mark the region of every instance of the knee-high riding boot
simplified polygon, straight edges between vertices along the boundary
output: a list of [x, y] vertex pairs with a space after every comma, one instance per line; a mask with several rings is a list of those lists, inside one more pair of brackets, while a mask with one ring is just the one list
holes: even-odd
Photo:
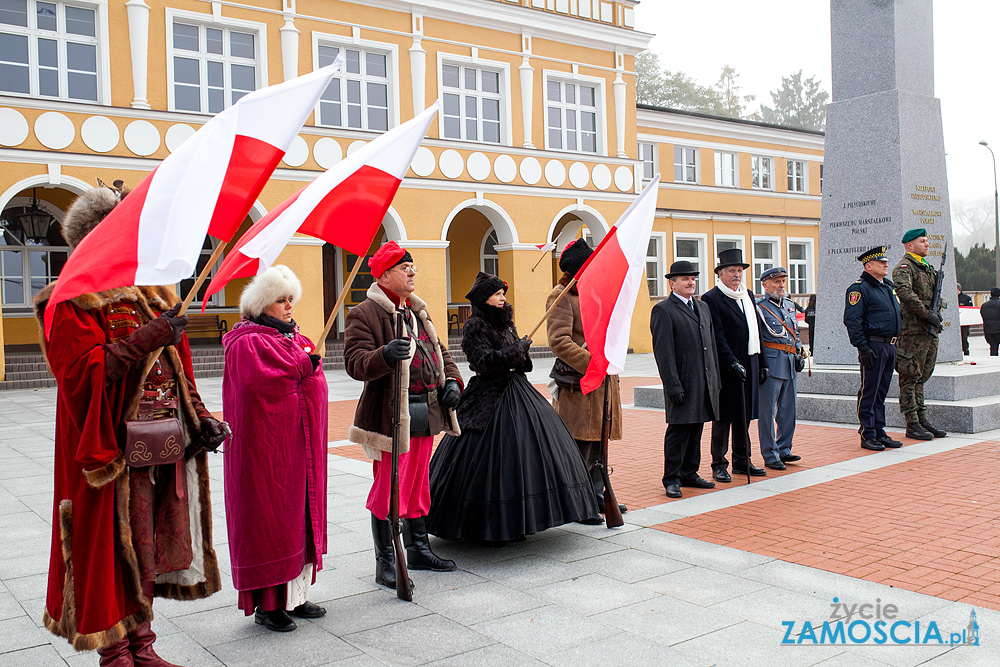
[[125, 637], [106, 647], [97, 649], [100, 667], [133, 667], [134, 663], [129, 648], [129, 638]]
[[434, 554], [430, 547], [426, 526], [425, 517], [403, 519], [403, 535], [406, 546], [408, 570], [453, 571], [457, 569], [455, 562], [448, 559], [443, 559]]
[[129, 647], [135, 667], [180, 667], [173, 663], [169, 663], [156, 654], [152, 646], [157, 637], [151, 629], [150, 622], [145, 622], [128, 635]]

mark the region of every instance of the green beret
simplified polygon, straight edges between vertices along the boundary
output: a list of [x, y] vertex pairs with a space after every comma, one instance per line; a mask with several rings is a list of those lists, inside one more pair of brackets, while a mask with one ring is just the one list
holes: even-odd
[[902, 238], [902, 242], [905, 243], [912, 241], [918, 238], [927, 236], [927, 231], [923, 227], [918, 229], [912, 229], [906, 232]]

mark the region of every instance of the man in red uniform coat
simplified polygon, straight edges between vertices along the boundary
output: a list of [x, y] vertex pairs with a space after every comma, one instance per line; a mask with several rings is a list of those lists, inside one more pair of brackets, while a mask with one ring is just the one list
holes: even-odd
[[[168, 666], [152, 649], [155, 636], [150, 629], [153, 595], [185, 600], [206, 597], [220, 589], [220, 578], [212, 542], [212, 524], [205, 447], [215, 448], [224, 440], [223, 429], [202, 404], [194, 384], [188, 343], [183, 333], [186, 317], [176, 317], [177, 297], [167, 288], [130, 286], [80, 296], [56, 306], [51, 338], [44, 343], [47, 360], [58, 386], [55, 441], [53, 534], [44, 624], [51, 632], [68, 639], [77, 650], [98, 649], [101, 665]], [[186, 455], [177, 463], [136, 468], [126, 465], [122, 451], [125, 420], [135, 420], [141, 401], [176, 400], [186, 433]], [[63, 222], [63, 234], [72, 248], [125, 196], [119, 181], [115, 191], [102, 185], [77, 198]], [[36, 314], [40, 323], [53, 286], [49, 284], [35, 298]], [[154, 363], [146, 376], [142, 373], [149, 363]]]

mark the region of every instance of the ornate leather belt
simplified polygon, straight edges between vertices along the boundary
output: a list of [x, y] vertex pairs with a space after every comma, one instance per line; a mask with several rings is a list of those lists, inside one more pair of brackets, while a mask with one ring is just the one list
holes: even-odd
[[793, 355], [797, 353], [797, 348], [793, 345], [784, 344], [768, 341], [764, 341], [763, 343], [766, 348], [779, 350]]

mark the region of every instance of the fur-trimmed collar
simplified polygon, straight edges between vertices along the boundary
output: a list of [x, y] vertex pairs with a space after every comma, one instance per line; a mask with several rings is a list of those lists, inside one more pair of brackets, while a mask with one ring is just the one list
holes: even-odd
[[[373, 282], [368, 289], [366, 296], [376, 303], [390, 314], [396, 310], [395, 304], [388, 298], [379, 286], [377, 282]], [[408, 298], [410, 308], [413, 312], [418, 313], [426, 311], [427, 304], [412, 292]]]
[[[99, 310], [111, 304], [122, 301], [137, 302], [143, 300], [151, 307], [162, 312], [168, 309], [180, 301], [176, 294], [169, 288], [164, 286], [126, 286], [95, 293], [82, 294], [70, 301], [78, 307], [86, 311]], [[37, 316], [41, 317], [56, 282], [47, 285], [34, 297], [33, 301]]]
[[[569, 272], [564, 272], [562, 276], [559, 279], [557, 284], [561, 285], [565, 288], [572, 281], [573, 277]], [[570, 294], [573, 295], [577, 294], [577, 288], [575, 284], [570, 290]]]

